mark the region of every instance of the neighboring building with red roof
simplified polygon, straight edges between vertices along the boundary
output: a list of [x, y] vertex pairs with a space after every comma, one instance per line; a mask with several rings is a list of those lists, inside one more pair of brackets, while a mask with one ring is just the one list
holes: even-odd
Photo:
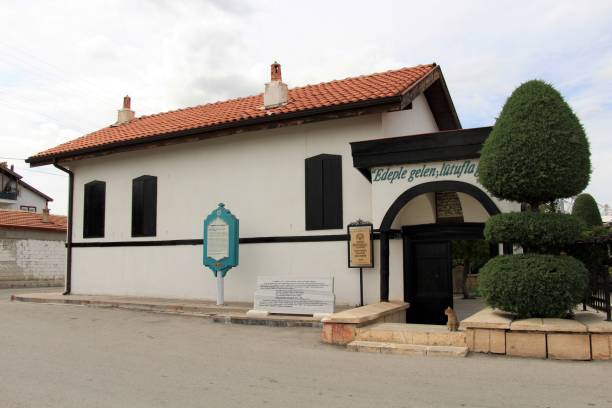
[[7, 229], [17, 229], [43, 231], [57, 232], [65, 234], [67, 231], [67, 216], [53, 215], [42, 213], [36, 213], [24, 211], [8, 210], [0, 210], [0, 228]]
[[63, 286], [66, 263], [66, 250], [65, 246], [67, 229], [67, 216], [50, 215], [46, 212], [39, 213], [17, 210], [0, 210], [0, 273], [0, 288], [15, 287]]
[[401, 227], [429, 224], [440, 233], [446, 224], [462, 224], [453, 231], [473, 228], [471, 237], [482, 237], [482, 224], [492, 213], [514, 209], [516, 205], [491, 198], [476, 181], [479, 150], [491, 128], [462, 129], [440, 67], [434, 63], [289, 89], [283, 81], [280, 64], [274, 63], [262, 94], [196, 106], [148, 116], [136, 117], [127, 96], [114, 124], [36, 154], [26, 160], [33, 166], [52, 164], [70, 175], [68, 292], [79, 293], [214, 299], [216, 287], [212, 273], [202, 266], [202, 219], [222, 201], [240, 220], [240, 265], [226, 276], [226, 300], [252, 301], [258, 276], [333, 278], [336, 303], [353, 304], [359, 303], [359, 278], [347, 265], [347, 223], [360, 219], [372, 221], [376, 230], [375, 265], [363, 274], [365, 302], [412, 297], [411, 276], [403, 249]]
[[8, 166], [6, 162], [0, 162], [0, 209], [19, 210], [42, 213], [45, 208], [48, 208], [48, 203], [54, 200], [31, 185], [24, 181], [22, 176], [14, 171], [13, 166]]

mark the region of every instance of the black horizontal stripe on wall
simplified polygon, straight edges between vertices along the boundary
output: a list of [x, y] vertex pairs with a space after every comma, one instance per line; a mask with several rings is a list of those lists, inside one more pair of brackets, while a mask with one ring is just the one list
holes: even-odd
[[[202, 245], [202, 239], [182, 239], [180, 240], [154, 240], [122, 241], [98, 242], [78, 242], [72, 243], [71, 247], [75, 248], [98, 247], [135, 247], [158, 246]], [[256, 237], [240, 238], [238, 243], [243, 244], [280, 243], [297, 243], [320, 242], [348, 241], [348, 234], [339, 234], [337, 235], [318, 235], [296, 236], [284, 236]], [[394, 231], [393, 238], [400, 238], [400, 231]], [[375, 231], [373, 239], [377, 240], [380, 238], [379, 233]]]

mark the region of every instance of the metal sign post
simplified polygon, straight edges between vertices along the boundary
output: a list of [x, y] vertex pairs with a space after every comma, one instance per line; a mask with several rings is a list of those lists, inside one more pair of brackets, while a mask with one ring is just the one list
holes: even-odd
[[359, 268], [360, 274], [360, 306], [364, 306], [363, 293], [363, 268], [371, 268], [374, 266], [373, 247], [373, 225], [360, 219], [347, 225], [348, 241], [348, 268]]
[[204, 221], [203, 244], [203, 264], [212, 270], [217, 282], [217, 305], [224, 305], [224, 278], [227, 272], [233, 267], [238, 265], [239, 241], [239, 220], [226, 209], [223, 203], [220, 203], [217, 208], [210, 213]]

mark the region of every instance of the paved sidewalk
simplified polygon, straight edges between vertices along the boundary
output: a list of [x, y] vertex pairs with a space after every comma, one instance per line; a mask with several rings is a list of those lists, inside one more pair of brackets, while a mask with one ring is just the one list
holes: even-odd
[[[309, 316], [285, 315], [272, 315], [264, 317], [249, 317], [245, 313], [252, 308], [253, 304], [249, 302], [228, 302], [224, 305], [220, 306], [211, 300], [196, 300], [138, 297], [99, 295], [63, 295], [59, 292], [39, 292], [35, 293], [23, 293], [11, 295], [11, 301], [35, 303], [81, 305], [95, 307], [135, 310], [171, 314], [196, 316], [212, 318], [214, 322], [256, 325], [281, 326], [298, 326], [321, 327], [320, 320]], [[336, 310], [343, 310], [348, 307], [339, 306]]]
[[27, 293], [12, 295], [10, 300], [17, 301], [39, 303], [72, 304], [103, 307], [121, 308], [173, 313], [190, 313], [204, 315], [214, 315], [222, 313], [244, 313], [252, 308], [252, 303], [242, 302], [229, 302], [225, 305], [219, 306], [213, 301], [139, 297], [100, 295], [64, 295], [60, 292], [51, 292], [47, 293]]

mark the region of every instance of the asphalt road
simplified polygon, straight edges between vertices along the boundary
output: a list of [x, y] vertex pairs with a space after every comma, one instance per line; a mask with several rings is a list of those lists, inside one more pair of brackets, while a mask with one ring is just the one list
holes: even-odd
[[318, 330], [309, 328], [276, 328], [216, 324], [202, 318], [177, 316], [76, 306], [11, 303], [8, 296], [16, 290], [1, 290], [0, 295], [0, 407], [131, 407], [290, 407], [612, 407], [612, 362], [565, 362], [481, 356], [458, 358], [411, 357], [348, 352], [341, 348], [320, 344]]

